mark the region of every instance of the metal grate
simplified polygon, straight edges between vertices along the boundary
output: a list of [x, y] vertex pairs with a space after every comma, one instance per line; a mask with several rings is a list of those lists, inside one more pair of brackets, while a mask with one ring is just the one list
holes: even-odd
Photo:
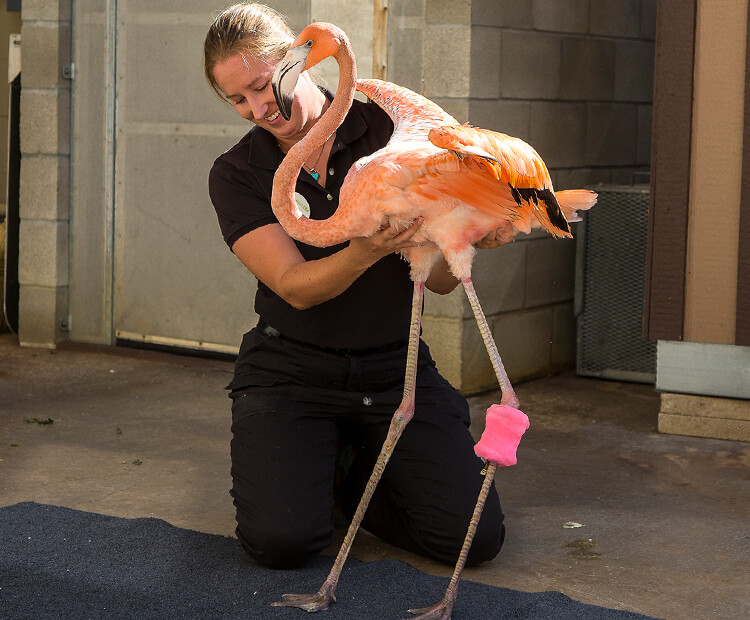
[[649, 194], [648, 186], [602, 186], [595, 188], [599, 196], [597, 205], [584, 215], [584, 220], [579, 226], [577, 236], [576, 310], [577, 318], [577, 373], [581, 375], [648, 383], [655, 382], [656, 356], [656, 342], [641, 337], [645, 264], [646, 258]]

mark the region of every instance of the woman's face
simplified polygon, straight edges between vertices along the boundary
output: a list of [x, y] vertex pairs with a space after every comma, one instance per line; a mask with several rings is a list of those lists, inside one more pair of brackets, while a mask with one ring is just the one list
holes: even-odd
[[296, 89], [291, 118], [287, 122], [280, 114], [272, 92], [271, 81], [278, 62], [267, 61], [248, 55], [235, 54], [216, 64], [213, 70], [214, 79], [226, 97], [232, 104], [240, 116], [268, 130], [281, 142], [295, 142], [303, 137], [320, 115], [325, 98], [305, 73], [301, 78]]

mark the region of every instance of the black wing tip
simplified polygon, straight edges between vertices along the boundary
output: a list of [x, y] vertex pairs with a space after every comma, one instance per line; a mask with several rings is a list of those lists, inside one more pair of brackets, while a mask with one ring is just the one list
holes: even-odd
[[560, 230], [569, 235], [571, 234], [570, 226], [563, 213], [560, 207], [554, 192], [547, 188], [541, 190], [534, 188], [517, 188], [509, 184], [512, 196], [519, 206], [524, 202], [531, 203], [538, 205], [540, 200], [544, 204], [545, 211], [550, 222], [556, 229]]
[[561, 209], [558, 201], [554, 193], [550, 189], [546, 188], [538, 192], [539, 196], [544, 204], [547, 215], [552, 225], [568, 234], [571, 234], [570, 226]]

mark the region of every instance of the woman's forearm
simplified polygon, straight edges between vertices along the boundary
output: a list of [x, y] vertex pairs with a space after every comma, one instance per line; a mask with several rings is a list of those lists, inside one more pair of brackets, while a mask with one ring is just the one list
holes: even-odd
[[369, 237], [353, 238], [344, 249], [324, 258], [308, 261], [303, 258], [293, 241], [278, 224], [271, 224], [247, 233], [233, 244], [232, 249], [245, 266], [262, 282], [293, 307], [303, 310], [332, 299], [342, 293], [370, 267], [383, 257], [413, 245], [411, 239], [421, 224], [420, 220], [405, 230], [400, 231], [387, 226]]
[[348, 289], [372, 264], [347, 247], [338, 252], [325, 258], [300, 263], [290, 268], [280, 277], [276, 287], [272, 287], [278, 295], [298, 310], [303, 310], [325, 302], [336, 297]]

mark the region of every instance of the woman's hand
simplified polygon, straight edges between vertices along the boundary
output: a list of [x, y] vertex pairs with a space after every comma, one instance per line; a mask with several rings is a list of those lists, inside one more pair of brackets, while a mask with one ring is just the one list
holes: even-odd
[[417, 245], [413, 240], [413, 236], [417, 233], [423, 222], [423, 218], [419, 217], [409, 227], [401, 231], [390, 225], [383, 226], [380, 230], [368, 237], [355, 238], [350, 241], [349, 248], [353, 260], [360, 261], [368, 267], [389, 254]]
[[474, 244], [475, 247], [479, 249], [493, 249], [511, 242], [514, 240], [515, 235], [512, 223], [508, 222], [491, 232]]

